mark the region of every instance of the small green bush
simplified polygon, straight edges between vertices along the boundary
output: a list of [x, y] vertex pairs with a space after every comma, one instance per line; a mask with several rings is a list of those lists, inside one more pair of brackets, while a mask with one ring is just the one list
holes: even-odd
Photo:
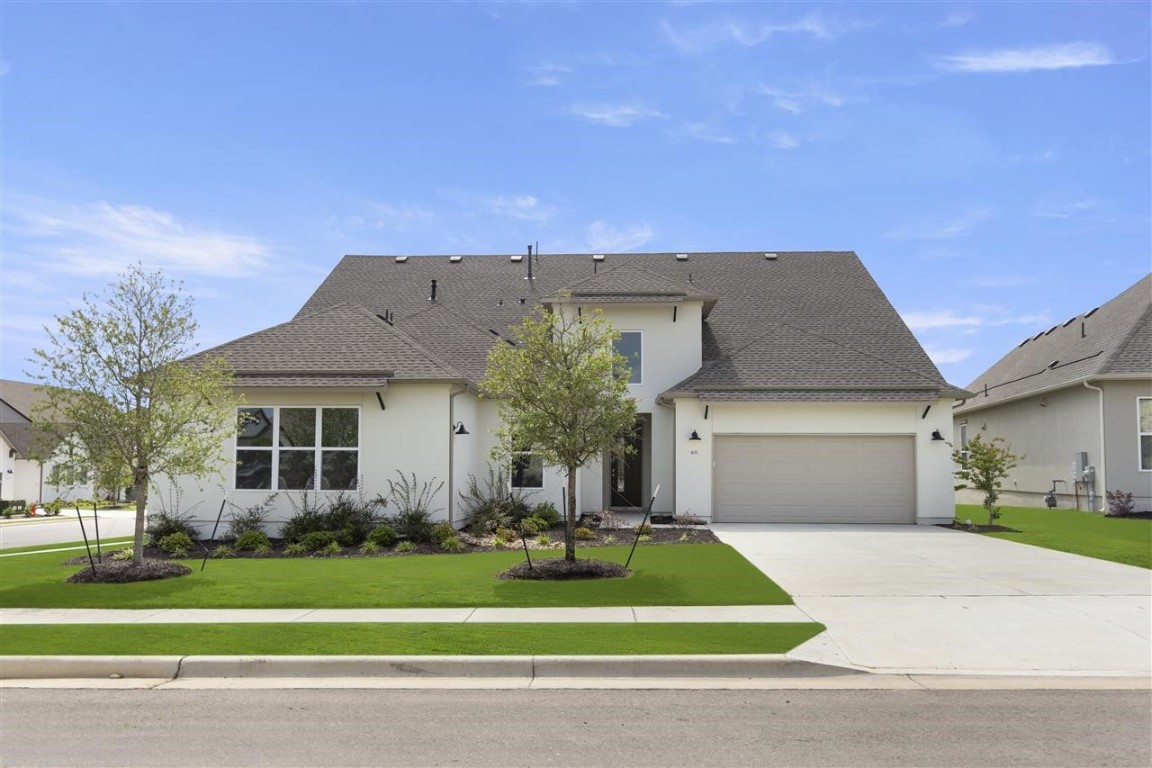
[[606, 534], [602, 539], [602, 543], [607, 544], [613, 544], [618, 540], [614, 534]]
[[148, 515], [146, 532], [151, 539], [159, 544], [165, 537], [175, 533], [184, 533], [190, 540], [199, 538], [197, 528], [191, 524], [192, 518], [191, 514], [170, 513], [161, 512]]
[[238, 511], [234, 510], [229, 513], [228, 532], [223, 538], [239, 540], [244, 533], [251, 532], [263, 532], [265, 523], [272, 510], [272, 503], [277, 494], [272, 494], [262, 502], [242, 509]]
[[191, 538], [187, 534], [182, 531], [173, 532], [168, 534], [159, 540], [158, 547], [170, 557], [179, 558], [187, 557], [193, 545]]
[[415, 550], [415, 546], [412, 541], [406, 540], [396, 545], [395, 550], [397, 552], [404, 553], [408, 553]]
[[520, 529], [524, 536], [531, 536], [540, 533], [541, 529], [537, 520], [533, 518], [529, 517], [520, 521]]
[[442, 545], [446, 539], [457, 537], [457, 531], [451, 523], [445, 521], [437, 524], [431, 528], [430, 537], [431, 542], [437, 545]]
[[215, 559], [223, 559], [236, 557], [236, 552], [231, 546], [224, 544], [220, 544], [211, 552], [211, 557]]
[[535, 506], [532, 511], [531, 516], [535, 517], [541, 520], [544, 528], [552, 528], [557, 526], [561, 522], [562, 516], [552, 502], [545, 501]]
[[545, 533], [542, 533], [537, 536], [536, 540], [536, 544], [541, 547], [549, 547], [552, 543], [551, 539], [549, 535]]
[[492, 540], [492, 546], [497, 549], [502, 549], [508, 546], [508, 541], [500, 535], [495, 535]]
[[266, 534], [259, 530], [247, 530], [240, 533], [236, 538], [232, 548], [237, 552], [255, 552], [263, 550], [270, 550], [270, 542]]
[[306, 552], [317, 552], [331, 545], [335, 544], [338, 546], [335, 533], [331, 531], [323, 530], [308, 532], [298, 542]]
[[651, 535], [647, 534], [642, 534], [636, 539], [640, 542], [647, 542], [651, 541]]
[[307, 551], [301, 543], [292, 543], [285, 546], [284, 551], [284, 555], [291, 557], [300, 557], [308, 554], [308, 549]]
[[381, 550], [381, 546], [370, 538], [359, 547], [360, 552], [367, 555], [376, 554]]
[[343, 548], [341, 547], [339, 542], [334, 540], [329, 543], [317, 553], [331, 556], [332, 555], [338, 555], [343, 553]]
[[449, 552], [457, 552], [462, 551], [463, 547], [457, 535], [453, 535], [444, 538], [439, 544], [440, 548], [444, 551]]
[[133, 556], [133, 550], [130, 548], [115, 550], [109, 553], [108, 557], [113, 561], [121, 562], [131, 560]]
[[517, 533], [514, 529], [506, 527], [498, 528], [495, 533], [496, 537], [502, 539], [506, 542], [514, 542], [518, 537]]
[[578, 540], [592, 540], [596, 538], [595, 532], [591, 529], [587, 527], [577, 527], [574, 532], [575, 538]]
[[646, 535], [650, 536], [653, 530], [651, 524], [647, 523], [642, 523], [634, 527], [633, 531], [641, 535]]
[[370, 532], [367, 538], [366, 542], [373, 543], [379, 548], [392, 546], [396, 541], [398, 537], [396, 530], [388, 525], [379, 525]]

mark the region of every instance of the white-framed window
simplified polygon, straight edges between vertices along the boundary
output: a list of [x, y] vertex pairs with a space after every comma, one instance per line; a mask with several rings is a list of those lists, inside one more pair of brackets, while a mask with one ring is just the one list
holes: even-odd
[[967, 449], [968, 443], [968, 421], [959, 422], [958, 429], [958, 437], [961, 460], [961, 465], [966, 468], [969, 454]]
[[542, 489], [544, 485], [544, 468], [542, 458], [530, 450], [525, 450], [513, 454], [511, 468], [511, 488], [516, 489]]
[[1138, 423], [1139, 445], [1139, 466], [1141, 471], [1152, 471], [1152, 398], [1138, 398]]
[[642, 331], [622, 331], [614, 342], [614, 350], [627, 360], [630, 372], [628, 382], [630, 384], [641, 384], [643, 380], [642, 371], [643, 356], [642, 351], [643, 346]]
[[358, 488], [359, 409], [355, 407], [282, 407], [239, 407], [235, 464], [235, 488], [239, 490], [350, 490]]

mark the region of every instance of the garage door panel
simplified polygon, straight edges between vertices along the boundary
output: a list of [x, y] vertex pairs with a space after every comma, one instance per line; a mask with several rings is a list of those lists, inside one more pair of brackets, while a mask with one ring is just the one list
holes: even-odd
[[915, 521], [914, 494], [914, 441], [911, 436], [835, 435], [809, 436], [781, 435], [738, 436], [717, 435], [715, 449], [714, 491], [715, 497], [714, 518], [720, 522], [816, 522], [911, 523]]

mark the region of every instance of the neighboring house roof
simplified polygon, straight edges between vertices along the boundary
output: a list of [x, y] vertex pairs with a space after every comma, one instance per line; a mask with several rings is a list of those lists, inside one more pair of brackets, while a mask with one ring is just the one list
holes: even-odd
[[2, 379], [0, 383], [0, 399], [5, 407], [0, 408], [0, 432], [6, 441], [16, 452], [16, 458], [29, 459], [49, 455], [57, 440], [35, 426], [32, 421], [36, 405], [46, 399], [38, 384]]
[[601, 260], [588, 254], [538, 255], [514, 260], [508, 256], [345, 256], [290, 322], [208, 351], [226, 355], [238, 373], [238, 383], [265, 384], [279, 371], [299, 385], [338, 385], [340, 376], [373, 372], [384, 378], [428, 378], [476, 380], [482, 376], [487, 350], [537, 305], [562, 300], [565, 292], [586, 303], [703, 301], [706, 316], [702, 330], [704, 369], [675, 389], [683, 395], [740, 391], [745, 399], [930, 399], [968, 394], [947, 383], [853, 252], [715, 252], [711, 253], [606, 254]]
[[[39, 385], [31, 383], [0, 379], [0, 399], [25, 420], [31, 420], [34, 405], [45, 397], [39, 390]], [[5, 415], [0, 421], [12, 421], [10, 416]]]
[[1026, 339], [967, 386], [975, 395], [955, 409], [957, 414], [1097, 379], [1144, 377], [1152, 376], [1152, 273], [1108, 302]]

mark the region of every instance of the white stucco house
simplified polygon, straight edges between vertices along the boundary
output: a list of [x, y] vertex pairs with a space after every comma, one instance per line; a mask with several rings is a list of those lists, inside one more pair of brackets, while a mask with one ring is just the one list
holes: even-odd
[[87, 468], [52, 450], [52, 446], [46, 445], [44, 436], [34, 428], [32, 421], [34, 408], [44, 398], [38, 386], [32, 383], [0, 379], [0, 498], [7, 501], [22, 500], [28, 504], [49, 502], [58, 499], [73, 500], [92, 497], [93, 491], [90, 474]]
[[[958, 403], [954, 411], [955, 430], [960, 446], [979, 432], [1006, 439], [1014, 453], [1024, 456], [1005, 485], [1004, 503], [1043, 507], [1045, 495], [1054, 489], [1059, 506], [1104, 512], [1107, 507], [1106, 490], [1133, 494], [1136, 511], [1152, 510], [1152, 275], [1148, 275], [1111, 300], [1027, 338], [966, 387], [974, 394]], [[975, 501], [972, 493], [962, 492], [961, 501]]]
[[[223, 485], [186, 478], [180, 482], [182, 506], [202, 520], [212, 519], [223, 500], [245, 508], [276, 492], [285, 517], [290, 494], [383, 493], [397, 471], [446, 482], [436, 501], [440, 516], [462, 526], [468, 520], [459, 500], [470, 475], [484, 476], [497, 424], [497, 405], [477, 395], [489, 348], [536, 306], [569, 313], [600, 309], [621, 334], [620, 349], [632, 361], [631, 386], [639, 411], [636, 452], [625, 461], [610, 456], [579, 471], [577, 508], [586, 513], [643, 506], [658, 485], [654, 513], [692, 514], [708, 521], [939, 523], [954, 519], [950, 451], [952, 402], [968, 393], [946, 383], [854, 252], [719, 252], [689, 253], [418, 256], [346, 256], [290, 321], [200, 353], [227, 357], [236, 372], [235, 385], [244, 396], [245, 427], [220, 447], [229, 470]], [[527, 453], [513, 468], [508, 481], [535, 502], [550, 500], [562, 509], [563, 473], [542, 467]]]

